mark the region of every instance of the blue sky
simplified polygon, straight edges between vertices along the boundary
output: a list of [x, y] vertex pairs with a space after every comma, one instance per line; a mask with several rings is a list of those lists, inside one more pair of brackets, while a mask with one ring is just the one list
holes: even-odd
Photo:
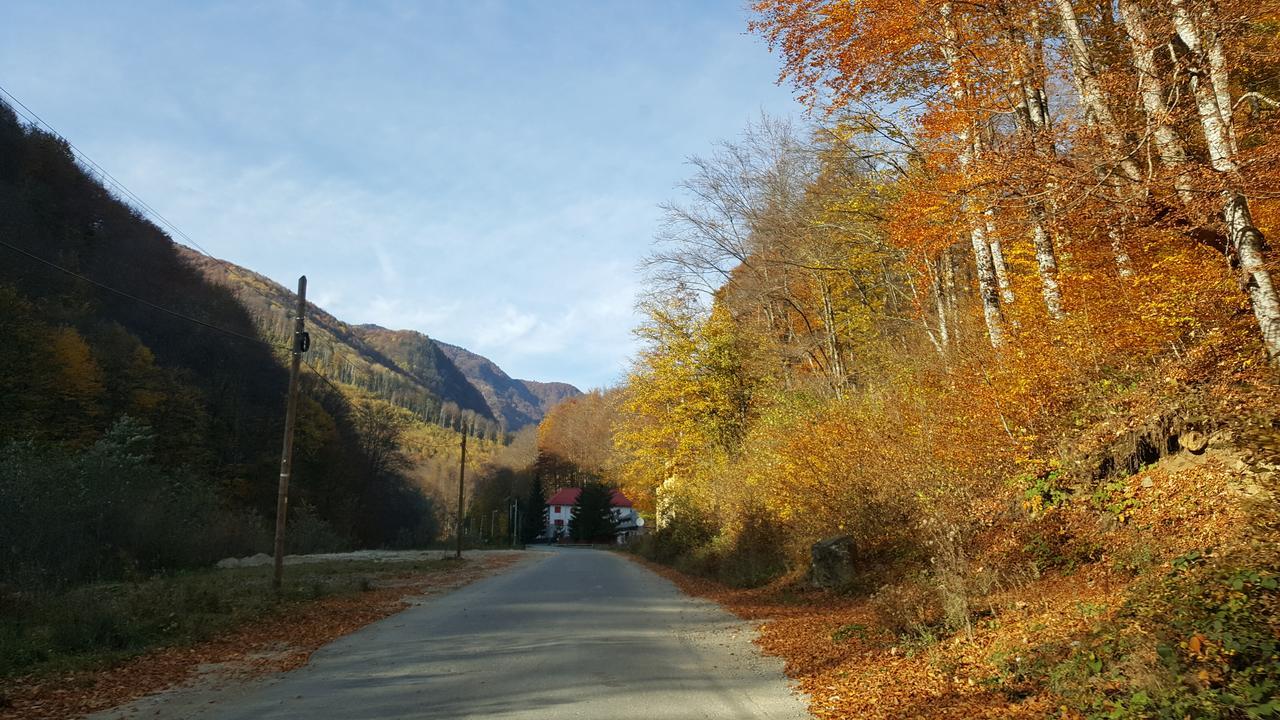
[[661, 216], [657, 204], [677, 196], [675, 185], [689, 172], [684, 159], [736, 134], [761, 113], [798, 114], [789, 90], [774, 84], [778, 64], [758, 38], [745, 34], [747, 13], [740, 1], [528, 0], [521, 2], [65, 2], [6, 0], [0, 25], [0, 83], [214, 255], [245, 265], [289, 286], [301, 272], [309, 276], [309, 297], [344, 320], [414, 329], [487, 355], [515, 377], [600, 386], [620, 380], [634, 346], [636, 263], [648, 250]]

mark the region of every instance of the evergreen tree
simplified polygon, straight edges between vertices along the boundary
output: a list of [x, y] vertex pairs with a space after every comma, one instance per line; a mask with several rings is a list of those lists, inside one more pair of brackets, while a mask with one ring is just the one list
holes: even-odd
[[545, 496], [540, 475], [535, 474], [530, 489], [529, 494], [526, 498], [522, 509], [521, 534], [521, 541], [525, 543], [531, 542], [544, 532], [546, 525], [546, 507]]
[[612, 490], [603, 484], [596, 482], [588, 482], [583, 485], [578, 501], [571, 511], [570, 533], [573, 540], [580, 542], [610, 542], [616, 529], [616, 520], [613, 514], [611, 502]]

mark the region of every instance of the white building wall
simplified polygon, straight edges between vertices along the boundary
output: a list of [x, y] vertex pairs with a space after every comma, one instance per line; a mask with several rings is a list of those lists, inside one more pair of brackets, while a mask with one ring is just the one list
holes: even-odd
[[[572, 509], [571, 505], [549, 505], [547, 511], [547, 521], [544, 532], [550, 537], [568, 534]], [[633, 508], [616, 506], [612, 508], [616, 523], [620, 526], [633, 526], [638, 524], [639, 514]]]

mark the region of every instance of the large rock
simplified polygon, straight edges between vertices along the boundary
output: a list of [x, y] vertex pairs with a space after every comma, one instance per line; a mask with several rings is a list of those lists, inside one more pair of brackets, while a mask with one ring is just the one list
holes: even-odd
[[810, 580], [813, 585], [820, 588], [834, 588], [849, 584], [854, 578], [855, 545], [851, 536], [843, 535], [822, 540], [812, 545], [811, 554]]

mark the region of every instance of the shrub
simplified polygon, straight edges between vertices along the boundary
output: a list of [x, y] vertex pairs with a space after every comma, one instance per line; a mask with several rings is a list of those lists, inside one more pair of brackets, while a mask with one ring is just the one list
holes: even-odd
[[350, 542], [335, 531], [330, 524], [317, 514], [314, 507], [304, 501], [299, 503], [293, 507], [286, 529], [286, 548], [288, 553], [293, 554], [340, 552], [350, 548]]
[[786, 538], [783, 527], [763, 509], [752, 505], [740, 514], [740, 525], [728, 540], [728, 547], [720, 559], [717, 574], [718, 579], [727, 584], [739, 587], [752, 587], [763, 585], [787, 571]]
[[925, 574], [916, 579], [895, 585], [884, 586], [871, 596], [870, 604], [881, 624], [899, 636], [918, 634], [941, 625], [944, 619], [944, 609], [933, 580]]
[[[154, 437], [148, 427], [125, 416], [97, 442], [81, 452], [17, 442], [0, 449], [0, 580], [21, 587], [55, 587], [91, 581], [143, 577], [163, 570], [208, 565], [230, 555], [247, 555], [270, 548], [270, 536], [264, 522], [251, 512], [230, 510], [220, 501], [213, 485], [193, 472], [163, 469], [151, 461], [150, 450]], [[311, 522], [313, 539], [324, 533]]]
[[689, 558], [699, 551], [705, 551], [716, 535], [717, 528], [711, 519], [697, 510], [689, 507], [681, 507], [666, 518], [663, 526], [645, 537], [635, 548], [640, 554], [648, 559], [663, 563], [670, 564], [681, 558]]
[[1198, 552], [1175, 560], [1173, 572], [1143, 584], [1116, 616], [1069, 645], [1057, 641], [1026, 651], [1028, 661], [1009, 677], [1024, 683], [1044, 684], [1089, 719], [1171, 718], [1263, 718], [1280, 716], [1280, 662], [1280, 576], [1274, 570], [1223, 563], [1212, 568]]

